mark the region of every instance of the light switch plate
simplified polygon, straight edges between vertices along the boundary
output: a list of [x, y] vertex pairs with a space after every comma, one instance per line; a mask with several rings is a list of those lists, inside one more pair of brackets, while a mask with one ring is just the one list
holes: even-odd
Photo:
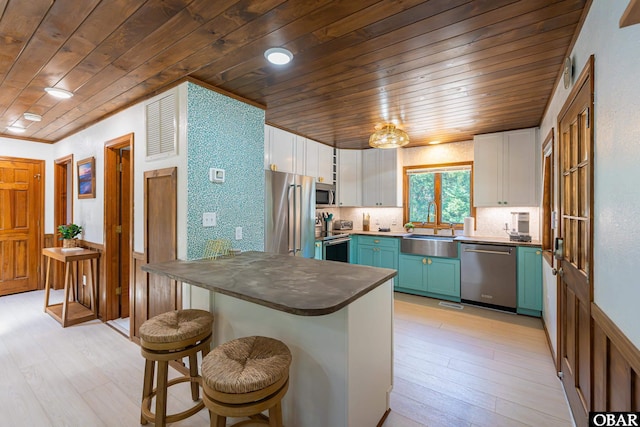
[[243, 236], [242, 235], [242, 227], [236, 227], [235, 230], [235, 239], [238, 240], [242, 240]]
[[216, 226], [216, 213], [214, 212], [204, 212], [203, 215], [202, 219], [202, 223], [203, 227], [212, 227]]

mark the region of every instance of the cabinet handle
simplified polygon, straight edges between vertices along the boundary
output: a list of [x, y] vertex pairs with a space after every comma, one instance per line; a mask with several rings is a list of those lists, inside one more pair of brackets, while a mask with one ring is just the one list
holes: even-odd
[[376, 244], [380, 242], [379, 240], [374, 240], [374, 244], [375, 242]]
[[430, 259], [428, 259], [427, 262], [427, 264], [431, 265], [432, 264], [432, 260]]
[[427, 260], [426, 262], [426, 258], [423, 258], [422, 261], [423, 264], [426, 264]]
[[275, 164], [270, 164], [270, 169], [273, 171], [277, 171], [277, 165]]
[[506, 205], [507, 203], [507, 201], [503, 201], [503, 204]]
[[497, 202], [499, 205], [503, 203], [500, 201]]
[[540, 255], [541, 253], [541, 251], [536, 251], [536, 255]]

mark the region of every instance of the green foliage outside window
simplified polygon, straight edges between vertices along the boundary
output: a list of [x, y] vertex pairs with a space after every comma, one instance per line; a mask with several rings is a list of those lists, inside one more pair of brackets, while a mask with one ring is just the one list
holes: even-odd
[[408, 208], [409, 216], [407, 220], [416, 223], [433, 223], [435, 220], [434, 207], [431, 208], [431, 217], [427, 218], [429, 203], [434, 202], [438, 209], [438, 224], [462, 224], [465, 217], [471, 216], [471, 168], [466, 169], [446, 170], [435, 169], [429, 172], [428, 168], [423, 168], [424, 172], [411, 172], [408, 177], [408, 198], [409, 204]]

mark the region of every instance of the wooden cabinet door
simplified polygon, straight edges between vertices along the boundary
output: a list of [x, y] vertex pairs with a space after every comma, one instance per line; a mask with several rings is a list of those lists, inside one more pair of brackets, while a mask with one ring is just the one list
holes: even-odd
[[474, 183], [473, 187], [474, 195], [474, 205], [479, 207], [502, 206], [502, 169], [503, 139], [502, 134], [488, 134], [474, 137]]
[[378, 258], [378, 254], [377, 247], [369, 245], [364, 245], [360, 244], [358, 247], [358, 264], [371, 266], [375, 266], [379, 263]]
[[538, 157], [538, 152], [536, 142], [536, 129], [524, 129], [504, 133], [503, 164], [502, 195], [503, 204], [510, 206], [538, 206], [538, 186], [536, 160]]
[[318, 181], [319, 172], [318, 167], [319, 143], [312, 140], [306, 139], [305, 144], [305, 175], [308, 176], [313, 177], [316, 182]]
[[276, 170], [281, 172], [294, 173], [295, 169], [294, 163], [295, 157], [295, 135], [278, 128], [270, 127], [270, 154], [271, 164], [275, 166]]
[[328, 146], [324, 144], [316, 143], [318, 146], [318, 154], [317, 158], [318, 166], [318, 177], [317, 181], [332, 184], [334, 183], [333, 170], [334, 166], [333, 155], [333, 147]]
[[460, 260], [433, 258], [427, 258], [427, 263], [426, 267], [427, 273], [427, 291], [431, 293], [445, 295], [457, 298], [460, 298]]
[[381, 206], [390, 207], [395, 207], [399, 206], [398, 195], [398, 168], [397, 157], [398, 153], [397, 149], [377, 149], [376, 151], [378, 155], [378, 176], [379, 202]]
[[379, 267], [393, 269], [398, 269], [398, 249], [384, 246], [377, 247], [379, 255], [378, 266]]
[[517, 310], [532, 310], [537, 313], [528, 313], [539, 315], [542, 309], [542, 252], [540, 248], [534, 248], [518, 247], [517, 252], [517, 287], [518, 297]]
[[399, 255], [397, 286], [403, 288], [421, 291], [426, 291], [426, 281], [424, 275], [424, 270], [426, 263], [426, 258], [420, 256], [408, 255]]
[[379, 206], [379, 194], [380, 190], [378, 184], [378, 159], [377, 150], [373, 149], [369, 149], [362, 152], [362, 205], [368, 207]]
[[361, 150], [339, 150], [337, 194], [339, 206], [359, 206], [362, 204], [361, 191]]

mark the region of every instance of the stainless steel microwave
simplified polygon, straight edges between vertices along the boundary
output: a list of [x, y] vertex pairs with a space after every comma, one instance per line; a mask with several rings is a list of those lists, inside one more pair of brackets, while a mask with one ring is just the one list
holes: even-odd
[[324, 183], [316, 183], [316, 207], [332, 207], [336, 206], [335, 189], [335, 185], [328, 184]]

